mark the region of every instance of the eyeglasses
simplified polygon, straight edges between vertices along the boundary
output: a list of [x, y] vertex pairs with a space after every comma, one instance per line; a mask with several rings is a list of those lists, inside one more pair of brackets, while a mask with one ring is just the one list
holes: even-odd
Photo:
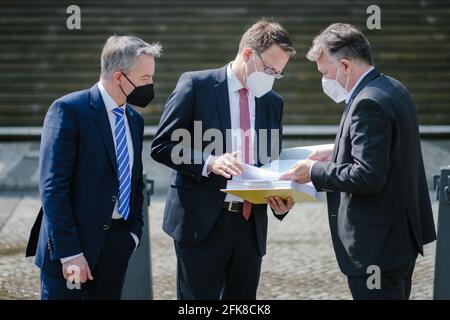
[[266, 65], [263, 60], [259, 52], [255, 51], [256, 52], [264, 67], [264, 68], [263, 72], [267, 74], [275, 77], [275, 79], [279, 79], [283, 78], [284, 74], [283, 72], [278, 72], [273, 68]]

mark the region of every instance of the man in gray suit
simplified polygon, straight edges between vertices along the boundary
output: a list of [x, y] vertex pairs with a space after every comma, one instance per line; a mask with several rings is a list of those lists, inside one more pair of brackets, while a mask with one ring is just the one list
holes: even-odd
[[411, 278], [418, 253], [423, 254], [423, 245], [435, 240], [436, 236], [421, 150], [416, 109], [407, 89], [397, 80], [383, 74], [374, 68], [369, 42], [361, 32], [352, 25], [339, 23], [331, 25], [316, 37], [308, 54], [308, 59], [317, 63], [318, 71], [323, 74], [322, 83], [324, 92], [338, 104], [345, 100], [346, 104], [333, 149], [319, 150], [306, 159], [297, 163], [283, 178], [295, 180], [301, 183], [312, 181], [317, 190], [327, 191], [329, 220], [334, 248], [340, 269], [348, 278], [348, 283], [354, 299], [408, 299], [411, 291]]

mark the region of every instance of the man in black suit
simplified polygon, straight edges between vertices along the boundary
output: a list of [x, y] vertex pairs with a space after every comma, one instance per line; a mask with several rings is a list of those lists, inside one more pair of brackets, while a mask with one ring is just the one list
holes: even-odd
[[296, 180], [301, 183], [312, 181], [316, 189], [327, 191], [329, 220], [334, 248], [340, 269], [348, 278], [348, 283], [354, 299], [408, 299], [411, 291], [411, 279], [418, 252], [423, 255], [423, 245], [436, 240], [435, 229], [422, 156], [417, 117], [414, 104], [405, 86], [397, 80], [382, 74], [374, 68], [369, 42], [361, 32], [352, 25], [338, 23], [331, 25], [316, 37], [308, 54], [308, 59], [317, 63], [318, 69], [323, 75], [322, 82], [324, 92], [337, 103], [345, 100], [346, 104], [333, 149], [316, 151], [309, 159], [298, 162], [283, 178]]
[[[260, 166], [263, 162], [259, 146], [267, 144], [267, 156], [278, 157], [281, 144], [283, 99], [271, 89], [274, 79], [282, 77], [282, 71], [295, 51], [287, 33], [277, 22], [262, 20], [253, 25], [242, 37], [237, 55], [234, 61], [219, 69], [191, 72], [186, 73], [181, 76], [175, 89], [167, 101], [152, 147], [151, 155], [157, 161], [174, 169], [165, 207], [163, 228], [174, 240], [177, 257], [177, 290], [179, 299], [255, 299], [259, 278], [262, 258], [266, 252], [267, 224], [267, 205], [254, 205], [220, 191], [226, 187], [227, 180], [240, 175], [243, 169], [242, 162]], [[277, 218], [281, 220], [293, 205], [293, 199], [285, 201], [277, 197], [269, 197], [268, 202]], [[179, 141], [174, 136], [183, 131], [187, 133], [192, 143], [182, 152], [188, 161], [177, 161]], [[220, 133], [219, 150], [207, 151], [210, 142], [202, 139], [203, 134], [216, 130]], [[260, 134], [263, 128], [267, 130], [267, 135]], [[202, 125], [197, 132], [198, 124]]]

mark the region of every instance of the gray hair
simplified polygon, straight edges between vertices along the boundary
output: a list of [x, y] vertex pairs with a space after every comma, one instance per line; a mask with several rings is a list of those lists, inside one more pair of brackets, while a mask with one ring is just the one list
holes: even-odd
[[337, 60], [346, 59], [363, 61], [373, 66], [373, 60], [369, 41], [367, 39], [362, 32], [352, 25], [341, 23], [336, 23], [329, 26], [314, 38], [312, 45], [306, 57], [311, 61], [317, 61], [325, 49]]
[[121, 36], [113, 35], [108, 38], [103, 48], [101, 55], [101, 79], [107, 80], [111, 77], [112, 73], [118, 71], [127, 72], [134, 66], [139, 55], [146, 54], [156, 58], [161, 56], [162, 46], [158, 43], [149, 44], [142, 40], [133, 36]]

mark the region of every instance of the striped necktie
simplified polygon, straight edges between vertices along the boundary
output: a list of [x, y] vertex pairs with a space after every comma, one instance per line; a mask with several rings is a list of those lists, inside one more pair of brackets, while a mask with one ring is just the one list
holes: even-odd
[[116, 118], [115, 128], [116, 153], [119, 183], [119, 206], [118, 211], [122, 218], [126, 220], [130, 210], [129, 201], [130, 203], [131, 185], [131, 180], [128, 149], [127, 144], [125, 121], [125, 108], [119, 108], [119, 107], [112, 110]]

